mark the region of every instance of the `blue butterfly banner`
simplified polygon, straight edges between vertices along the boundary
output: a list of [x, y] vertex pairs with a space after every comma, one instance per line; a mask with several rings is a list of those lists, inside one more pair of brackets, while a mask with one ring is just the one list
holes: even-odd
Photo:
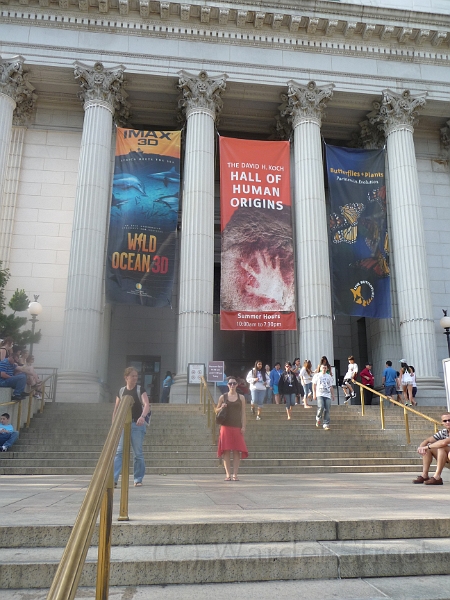
[[180, 193], [180, 153], [181, 131], [148, 131], [117, 128], [115, 162], [113, 182], [105, 281], [106, 297], [109, 302], [144, 305], [151, 307], [170, 306], [173, 287], [177, 228]]
[[329, 229], [331, 252], [333, 301], [334, 314], [376, 318], [391, 318], [389, 250], [389, 240], [387, 226], [385, 171], [385, 151], [344, 148], [326, 145], [326, 160], [330, 199]]

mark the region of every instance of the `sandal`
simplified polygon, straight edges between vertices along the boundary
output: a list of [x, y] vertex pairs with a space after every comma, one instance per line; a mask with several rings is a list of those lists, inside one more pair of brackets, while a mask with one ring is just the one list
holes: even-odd
[[134, 485], [134, 487], [141, 487], [143, 486], [142, 482], [135, 482]]
[[231, 477], [227, 477], [223, 480], [226, 481], [231, 481]]
[[233, 481], [239, 481], [239, 479], [237, 475], [233, 475], [232, 478]]
[[426, 482], [429, 478], [430, 477], [426, 477], [426, 478], [420, 475], [421, 476], [416, 477], [413, 481], [414, 484], [421, 484]]

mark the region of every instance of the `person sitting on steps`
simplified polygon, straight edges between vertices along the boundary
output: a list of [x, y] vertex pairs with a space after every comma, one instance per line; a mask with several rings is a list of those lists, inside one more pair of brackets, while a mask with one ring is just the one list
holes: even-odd
[[[442, 421], [444, 428], [423, 441], [418, 447], [417, 452], [422, 456], [423, 466], [422, 474], [413, 480], [413, 483], [418, 484], [424, 483], [426, 485], [443, 485], [443, 481], [441, 475], [443, 469], [446, 465], [450, 466], [450, 413], [447, 412], [442, 415]], [[429, 478], [429, 471], [433, 458], [437, 461], [435, 475]]]
[[12, 445], [15, 443], [19, 436], [19, 432], [15, 431], [13, 426], [10, 423], [10, 417], [9, 413], [4, 412], [0, 417], [0, 451], [3, 452], [9, 451]]
[[24, 392], [26, 384], [26, 377], [25, 373], [17, 373], [17, 363], [19, 359], [19, 353], [13, 353], [0, 362], [0, 387], [8, 387], [14, 389], [12, 399], [17, 400], [27, 395]]

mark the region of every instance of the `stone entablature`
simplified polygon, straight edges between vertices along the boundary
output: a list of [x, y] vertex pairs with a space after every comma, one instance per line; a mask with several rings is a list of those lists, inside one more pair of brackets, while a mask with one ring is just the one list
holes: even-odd
[[[450, 47], [450, 17], [410, 11], [406, 16], [403, 11], [365, 7], [364, 16], [352, 6], [323, 2], [323, 10], [318, 14], [317, 3], [313, 9], [307, 4], [299, 7], [297, 2], [286, 2], [276, 10], [272, 4], [262, 2], [257, 9], [251, 4], [232, 5], [218, 2], [214, 5], [192, 3], [188, 4], [150, 0], [0, 0], [0, 4], [8, 5], [9, 9], [19, 7], [21, 11], [25, 7], [41, 10], [50, 9], [58, 14], [63, 14], [66, 27], [83, 23], [85, 19], [80, 21], [80, 15], [92, 17], [91, 25], [97, 25], [96, 16], [140, 18], [146, 22], [181, 25], [193, 25], [215, 30], [255, 31], [263, 34], [274, 33], [315, 40], [323, 38], [358, 43], [369, 43], [373, 45], [424, 48]], [[31, 18], [31, 14], [3, 10], [0, 14], [2, 19]], [[110, 27], [121, 27], [120, 21], [107, 22]], [[46, 15], [54, 24], [55, 19]]]

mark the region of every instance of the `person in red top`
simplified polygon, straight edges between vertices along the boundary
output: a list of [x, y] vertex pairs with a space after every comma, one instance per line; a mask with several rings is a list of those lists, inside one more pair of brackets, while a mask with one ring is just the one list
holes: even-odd
[[[373, 389], [374, 383], [374, 377], [372, 371], [372, 366], [370, 362], [367, 362], [365, 368], [361, 371], [360, 375], [362, 384]], [[364, 389], [364, 401], [365, 405], [371, 405], [373, 396], [373, 392], [366, 389]]]

